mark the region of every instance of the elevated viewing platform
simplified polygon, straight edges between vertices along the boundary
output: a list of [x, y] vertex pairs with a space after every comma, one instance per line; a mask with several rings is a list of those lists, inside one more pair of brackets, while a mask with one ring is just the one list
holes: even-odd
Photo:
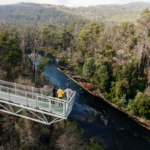
[[[42, 123], [49, 125], [51, 124], [67, 118], [71, 111], [74, 103], [76, 92], [74, 91], [70, 98], [67, 100], [56, 98], [49, 96], [50, 94], [50, 90], [45, 90], [42, 88], [37, 88], [24, 85], [16, 84], [17, 83], [8, 82], [0, 80], [0, 111], [14, 115], [28, 119]], [[34, 118], [29, 117], [24, 115], [20, 112], [23, 110], [26, 110], [30, 112], [30, 113], [34, 115]], [[48, 121], [44, 115], [46, 115], [56, 117], [53, 121], [48, 122]], [[21, 108], [18, 110], [16, 111], [15, 112], [11, 106], [15, 106]], [[7, 107], [2, 104], [6, 104], [9, 106]], [[40, 112], [40, 115], [35, 114]], [[35, 119], [35, 117], [37, 118], [39, 119]]]

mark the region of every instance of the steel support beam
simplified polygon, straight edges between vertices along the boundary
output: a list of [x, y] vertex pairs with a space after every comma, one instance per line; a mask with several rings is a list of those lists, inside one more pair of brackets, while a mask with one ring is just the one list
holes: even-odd
[[[42, 118], [38, 115], [33, 112], [33, 110], [26, 108], [22, 108], [15, 112], [11, 106], [11, 104], [15, 106], [17, 105], [15, 103], [15, 105], [11, 103], [3, 101], [2, 102], [3, 103], [4, 103], [8, 105], [10, 109], [10, 110], [1, 104], [0, 105], [0, 106], [4, 108], [5, 109], [0, 109], [0, 111], [6, 113], [20, 117], [31, 120], [37, 122], [47, 125], [52, 125], [50, 124], [55, 123], [65, 119], [66, 118], [58, 118], [58, 117], [49, 122], [48, 121], [42, 112], [37, 112], [39, 113], [44, 117]], [[21, 114], [17, 114], [19, 113], [24, 110], [25, 110], [26, 110], [38, 118], [39, 119], [32, 118]], [[18, 106], [16, 107], [20, 107], [22, 106]], [[51, 116], [50, 114], [49, 112], [49, 116]], [[48, 115], [47, 112], [46, 114]], [[0, 101], [1, 102], [1, 99]]]
[[[36, 109], [29, 107], [28, 107], [21, 105], [9, 102], [8, 101], [0, 100], [1, 103], [4, 103], [9, 105], [9, 104], [14, 106], [23, 108], [24, 109], [29, 110], [40, 113], [42, 114], [43, 112], [43, 114], [51, 116], [56, 117], [63, 119], [67, 119], [65, 117], [61, 116], [51, 113], [44, 111]], [[1, 104], [0, 103], [0, 105], [1, 105]], [[3, 107], [3, 106], [2, 105], [2, 107]], [[9, 109], [9, 111], [10, 111], [10, 110]]]

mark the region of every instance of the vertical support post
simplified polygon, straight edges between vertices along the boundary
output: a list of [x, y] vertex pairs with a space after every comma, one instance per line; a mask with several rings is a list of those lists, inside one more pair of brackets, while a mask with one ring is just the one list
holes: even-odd
[[[43, 91], [45, 90], [41, 89], [41, 96], [43, 96]], [[44, 98], [41, 98], [42, 102]]]
[[27, 92], [26, 93], [26, 105], [28, 108], [28, 103]]
[[10, 103], [10, 98], [9, 89], [7, 87], [7, 89], [9, 100]]
[[43, 95], [43, 89], [41, 89], [41, 95]]
[[66, 104], [66, 116], [68, 112], [68, 101]]
[[66, 116], [66, 104], [67, 103], [63, 102], [63, 111], [65, 118]]
[[32, 100], [33, 98], [33, 86], [32, 88]]
[[49, 112], [51, 112], [51, 99], [49, 99]]
[[16, 86], [16, 82], [15, 85], [15, 95], [17, 95]]
[[35, 97], [36, 105], [36, 109], [38, 109], [38, 98], [36, 93]]
[[1, 90], [1, 84], [0, 86], [0, 92]]

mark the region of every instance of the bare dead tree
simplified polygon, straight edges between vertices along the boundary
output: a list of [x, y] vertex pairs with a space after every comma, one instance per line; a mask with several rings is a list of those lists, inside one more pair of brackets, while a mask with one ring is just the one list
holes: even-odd
[[23, 60], [23, 70], [25, 70], [25, 52], [26, 42], [26, 38], [28, 29], [27, 25], [26, 27], [21, 27], [20, 31], [19, 31], [20, 45], [21, 50], [22, 48], [22, 52], [23, 58], [22, 56]]
[[36, 54], [37, 48], [39, 42], [38, 38], [39, 40], [39, 29], [37, 27], [33, 27], [30, 32], [30, 44], [32, 48], [33, 60], [33, 79], [35, 84], [36, 82], [36, 77], [35, 62], [36, 56], [37, 52]]

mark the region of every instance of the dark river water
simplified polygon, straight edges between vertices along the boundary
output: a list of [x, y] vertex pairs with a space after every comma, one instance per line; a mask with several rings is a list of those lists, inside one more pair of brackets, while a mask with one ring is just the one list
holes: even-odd
[[[139, 125], [137, 123], [121, 112], [110, 106], [105, 102], [103, 102], [100, 98], [96, 97], [95, 97], [87, 92], [78, 85], [75, 83], [61, 72], [57, 70], [56, 66], [60, 63], [58, 59], [54, 59], [52, 57], [46, 65], [47, 69], [43, 74], [51, 80], [53, 84], [60, 86], [64, 89], [66, 88], [68, 84], [69, 84], [72, 90], [77, 91], [76, 97], [75, 99], [75, 103], [72, 111], [68, 118], [71, 121], [78, 123], [78, 125], [79, 129], [84, 131], [84, 135], [88, 140], [98, 144], [102, 146], [105, 150], [150, 150], [150, 132]], [[39, 63], [37, 59], [36, 61], [36, 65]]]

